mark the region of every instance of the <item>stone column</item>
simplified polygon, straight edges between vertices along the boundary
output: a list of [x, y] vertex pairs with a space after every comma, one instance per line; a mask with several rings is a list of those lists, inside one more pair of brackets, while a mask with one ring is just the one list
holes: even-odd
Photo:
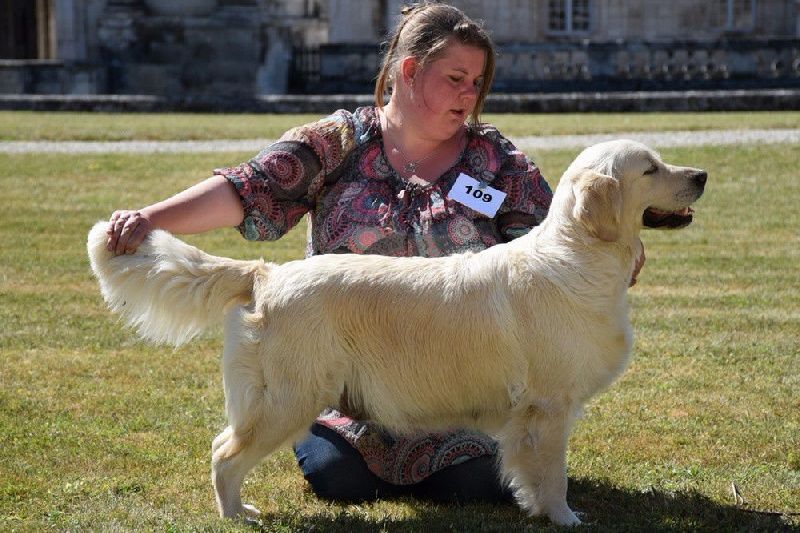
[[135, 54], [134, 49], [138, 40], [138, 25], [144, 14], [144, 7], [139, 0], [109, 0], [98, 19], [97, 28], [97, 37], [99, 45], [99, 61], [105, 65], [100, 91], [115, 94], [126, 94], [129, 90], [129, 78], [126, 67]]
[[91, 94], [98, 93], [102, 69], [93, 63], [94, 58], [90, 49], [92, 45], [89, 40], [91, 23], [90, 25], [89, 6], [87, 0], [54, 0], [53, 7], [55, 13], [56, 35], [56, 49], [55, 58], [64, 63], [61, 78], [62, 85], [61, 91], [71, 94]]
[[288, 89], [289, 70], [292, 57], [292, 48], [288, 28], [270, 27], [266, 29], [266, 41], [267, 50], [263, 62], [258, 69], [256, 83], [256, 89], [258, 94], [286, 94]]
[[218, 0], [216, 9], [207, 17], [198, 17], [194, 19], [184, 19], [184, 45], [186, 53], [180, 65], [184, 92], [211, 97], [220, 96], [249, 98], [257, 92], [257, 78], [265, 35], [261, 18], [261, 10], [256, 0]]
[[86, 26], [86, 7], [83, 0], [54, 0], [54, 7], [56, 14], [56, 20], [57, 58], [66, 61], [85, 61], [88, 56], [86, 37], [88, 32]]
[[369, 43], [377, 40], [373, 16], [375, 6], [373, 2], [364, 2], [364, 0], [330, 0], [329, 7], [329, 43]]
[[799, 38], [800, 38], [800, 0], [795, 0], [795, 17], [796, 21], [795, 28], [796, 26], [795, 32], [795, 36]]
[[109, 0], [99, 22], [98, 31], [98, 37], [101, 43], [105, 48], [118, 52], [125, 52], [132, 43], [136, 41], [137, 36], [135, 27], [137, 20], [143, 16], [143, 6], [139, 0]]

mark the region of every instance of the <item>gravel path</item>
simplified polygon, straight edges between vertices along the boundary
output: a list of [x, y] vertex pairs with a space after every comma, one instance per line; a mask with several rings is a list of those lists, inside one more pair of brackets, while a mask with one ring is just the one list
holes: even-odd
[[[511, 139], [520, 150], [542, 150], [564, 148], [580, 148], [603, 141], [620, 138], [634, 139], [654, 147], [669, 147], [710, 145], [771, 144], [781, 143], [800, 144], [800, 129], [774, 129], [770, 130], [729, 130], [641, 132], [602, 134], [516, 137]], [[247, 139], [243, 140], [175, 141], [62, 142], [38, 141], [0, 141], [0, 153], [23, 153], [38, 152], [61, 153], [187, 153], [210, 152], [256, 152], [270, 143], [269, 139]]]

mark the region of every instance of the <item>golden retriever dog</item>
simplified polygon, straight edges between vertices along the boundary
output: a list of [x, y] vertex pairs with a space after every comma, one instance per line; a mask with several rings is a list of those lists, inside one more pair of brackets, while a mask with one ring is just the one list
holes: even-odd
[[642, 250], [639, 235], [643, 226], [681, 228], [692, 221], [690, 205], [702, 195], [707, 175], [702, 170], [665, 164], [655, 152], [640, 143], [622, 140], [594, 145], [581, 153], [561, 178], [547, 218], [527, 235], [480, 252], [437, 258], [394, 258], [371, 255], [324, 255], [282, 264], [226, 259], [207, 254], [159, 230], [151, 233], [135, 254], [117, 256], [106, 250], [106, 222], [99, 222], [88, 235], [88, 253], [105, 301], [146, 339], [178, 345], [224, 317], [223, 384], [229, 425], [212, 443], [212, 482], [221, 516], [248, 518], [259, 511], [241, 502], [240, 489], [245, 475], [269, 453], [303, 435], [324, 407], [339, 406], [399, 431], [460, 427], [476, 428], [494, 435], [500, 444], [501, 467], [521, 506], [532, 515], [545, 515], [557, 525], [575, 525], [581, 522], [567, 505], [566, 447], [571, 426], [588, 399], [610, 384], [624, 370], [633, 344], [626, 297], [634, 263]]

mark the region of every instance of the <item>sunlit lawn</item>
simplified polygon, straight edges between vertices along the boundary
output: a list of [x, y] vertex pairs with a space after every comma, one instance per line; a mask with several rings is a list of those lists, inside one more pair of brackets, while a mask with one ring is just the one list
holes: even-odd
[[[644, 232], [648, 261], [631, 296], [636, 341], [633, 361], [621, 380], [590, 403], [569, 444], [570, 503], [599, 530], [776, 530], [800, 526], [800, 252], [800, 182], [797, 178], [798, 146], [774, 146], [662, 149], [665, 159], [707, 169], [710, 176], [706, 194], [698, 203], [694, 225], [680, 232]], [[178, 350], [145, 345], [106, 311], [85, 259], [85, 236], [92, 223], [120, 207], [145, 205], [206, 176], [213, 168], [239, 162], [251, 154], [137, 155], [0, 155], [0, 302], [0, 530], [180, 530], [248, 528], [217, 519], [209, 477], [210, 441], [225, 424], [218, 358], [222, 340], [213, 333]], [[244, 488], [245, 497], [266, 512], [265, 530], [509, 531], [550, 528], [546, 520], [525, 518], [514, 506], [443, 506], [406, 500], [355, 506], [323, 504], [309, 492], [287, 448], [253, 471]], [[304, 224], [281, 241], [267, 244], [247, 243], [232, 229], [187, 239], [215, 254], [283, 261], [302, 257]], [[532, 153], [552, 185], [576, 152], [572, 151]], [[734, 483], [746, 503], [737, 506], [730, 490]]]
[[[0, 140], [81, 140], [106, 141], [144, 139], [151, 140], [265, 139], [275, 139], [291, 127], [320, 118], [320, 115], [192, 114], [131, 114], [45, 113], [0, 111]], [[760, 129], [800, 128], [800, 111], [777, 112], [685, 113], [574, 113], [552, 114], [489, 114], [482, 116], [483, 120], [493, 123], [505, 134], [512, 137], [535, 135], [584, 134], [662, 130]]]

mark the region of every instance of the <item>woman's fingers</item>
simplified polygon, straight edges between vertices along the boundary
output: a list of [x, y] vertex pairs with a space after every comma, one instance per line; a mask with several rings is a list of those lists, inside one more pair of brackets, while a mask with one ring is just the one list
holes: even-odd
[[134, 229], [130, 234], [126, 243], [125, 252], [129, 254], [133, 254], [143, 241], [149, 232], [150, 229], [149, 224], [144, 218], [140, 217]]
[[124, 210], [114, 212], [109, 220], [107, 249], [118, 255], [126, 253], [133, 253], [138, 247], [144, 239], [149, 231], [150, 227], [149, 221], [137, 211]]
[[119, 229], [117, 233], [118, 235], [118, 239], [114, 250], [116, 255], [125, 254], [128, 250], [128, 242], [131, 234], [135, 228], [136, 220], [132, 217], [121, 217], [116, 226]]
[[116, 211], [114, 212], [113, 212], [109, 220], [109, 226], [107, 230], [107, 232], [109, 235], [113, 234], [113, 229], [116, 222], [116, 221], [122, 213], [121, 211]]
[[107, 230], [108, 239], [107, 244], [107, 249], [110, 251], [115, 251], [116, 249], [120, 234], [125, 220], [124, 215], [125, 211], [115, 211], [110, 218]]

